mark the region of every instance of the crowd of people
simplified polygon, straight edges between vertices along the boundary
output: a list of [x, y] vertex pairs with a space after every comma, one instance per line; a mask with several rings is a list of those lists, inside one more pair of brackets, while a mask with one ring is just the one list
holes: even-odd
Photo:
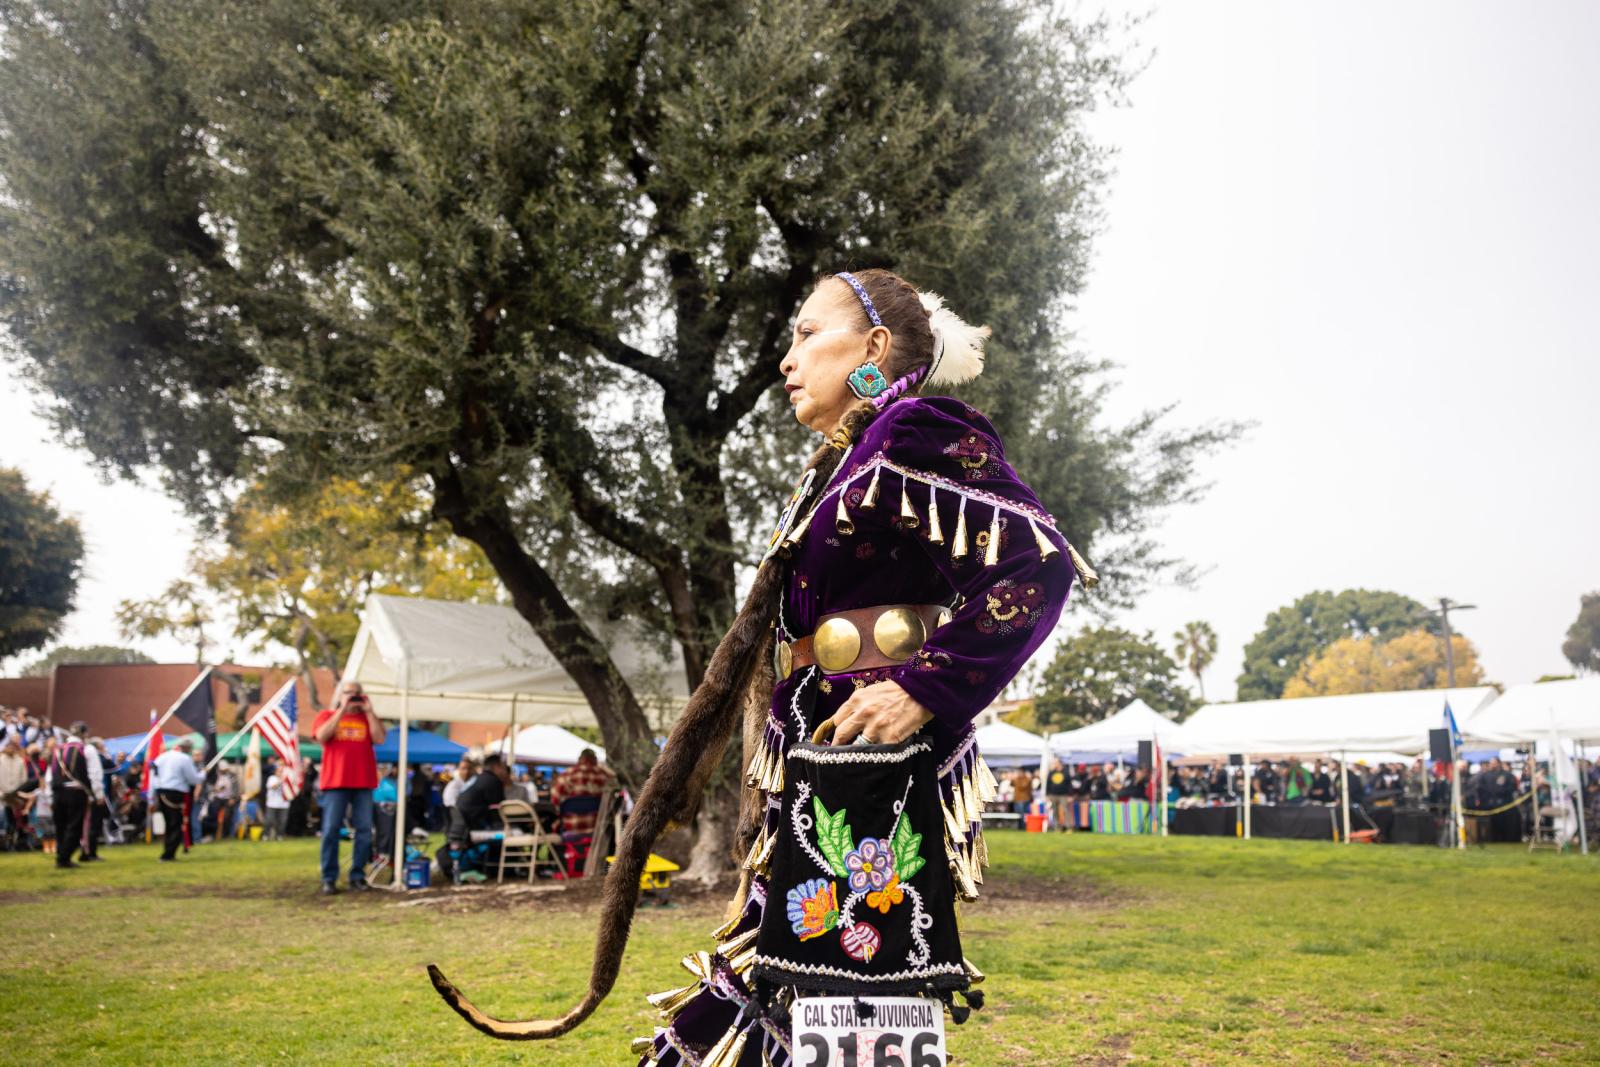
[[[1167, 763], [1164, 799], [1174, 807], [1238, 804], [1248, 788], [1253, 805], [1342, 804], [1346, 782], [1351, 806], [1398, 807], [1446, 811], [1452, 802], [1448, 761], [1434, 764], [1419, 758], [1409, 763], [1382, 762], [1371, 767], [1357, 761], [1342, 769], [1338, 760], [1259, 760], [1246, 765], [1218, 759], [1207, 764]], [[1090, 801], [1155, 800], [1157, 785], [1148, 767], [1111, 762], [1066, 764], [1055, 760], [1041, 787], [1036, 771], [1025, 768], [1001, 775], [997, 809], [1021, 815], [1036, 811], [1041, 798], [1055, 828], [1070, 829], [1069, 805]], [[1460, 761], [1462, 804], [1466, 811], [1486, 817], [1503, 814], [1531, 793], [1534, 805], [1522, 805], [1530, 810], [1550, 804], [1550, 785], [1546, 771], [1529, 759], [1515, 769], [1498, 757], [1476, 764]], [[1584, 812], [1591, 822], [1600, 822], [1600, 764], [1580, 760]]]
[[499, 828], [499, 804], [513, 798], [538, 809], [550, 831], [577, 836], [593, 831], [595, 808], [564, 801], [601, 795], [613, 781], [592, 750], [584, 750], [577, 765], [563, 770], [508, 765], [500, 755], [464, 756], [454, 767], [413, 767], [402, 784], [398, 767], [376, 764], [373, 748], [383, 740], [382, 727], [357, 684], [342, 689], [334, 707], [314, 718], [312, 731], [323, 747], [322, 760], [304, 766], [305, 785], [296, 791], [275, 761], [263, 761], [258, 774], [224, 761], [206, 771], [205, 753], [185, 738], [152, 760], [146, 786], [144, 758], [119, 760], [81, 721], [63, 729], [20, 709], [0, 707], [0, 851], [41, 851], [64, 869], [101, 859], [101, 846], [162, 839], [161, 862], [172, 862], [197, 845], [241, 837], [269, 841], [320, 834], [322, 891], [337, 892], [339, 842], [347, 837], [353, 842], [349, 882], [352, 889], [366, 889], [366, 873], [372, 858], [393, 856], [400, 788], [407, 789], [406, 831], [445, 832], [440, 868], [449, 874], [452, 845], [467, 845], [472, 831]]

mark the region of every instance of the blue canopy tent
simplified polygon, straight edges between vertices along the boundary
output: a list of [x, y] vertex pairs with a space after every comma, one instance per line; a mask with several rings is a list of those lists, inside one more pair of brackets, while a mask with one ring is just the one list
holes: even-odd
[[[440, 764], [457, 762], [466, 751], [466, 747], [439, 735], [423, 730], [412, 728], [407, 731], [407, 764]], [[399, 763], [400, 732], [398, 728], [389, 728], [383, 744], [375, 746], [376, 761], [380, 763]]]
[[[120, 759], [127, 756], [144, 741], [149, 731], [142, 731], [138, 733], [105, 739], [106, 751]], [[162, 741], [163, 751], [172, 748], [181, 738], [177, 736], [162, 734]]]

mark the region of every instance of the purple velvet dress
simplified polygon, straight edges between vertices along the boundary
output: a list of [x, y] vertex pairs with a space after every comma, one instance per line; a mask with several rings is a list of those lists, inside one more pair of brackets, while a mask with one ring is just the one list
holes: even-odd
[[[894, 666], [854, 673], [824, 674], [820, 666], [798, 667], [773, 690], [764, 744], [750, 764], [748, 781], [768, 803], [768, 821], [747, 859], [748, 887], [731, 920], [713, 933], [714, 945], [683, 960], [693, 980], [687, 986], [650, 997], [664, 1018], [654, 1035], [634, 1043], [642, 1064], [728, 1067], [791, 1063], [785, 1014], [773, 1001], [787, 1002], [798, 990], [765, 988], [755, 981], [763, 923], [783, 922], [786, 904], [796, 935], [809, 936], [813, 902], [772, 881], [767, 863], [787, 803], [799, 787], [789, 755], [858, 688], [887, 679], [898, 683], [934, 716], [917, 738], [931, 745], [944, 826], [924, 827], [922, 853], [963, 899], [975, 899], [984, 861], [980, 814], [995, 782], [976, 751], [972, 722], [1003, 690], [1055, 626], [1075, 576], [1093, 581], [1089, 570], [1003, 456], [997, 432], [983, 415], [957, 400], [936, 397], [899, 400], [888, 407], [854, 444], [820, 494], [810, 494], [779, 541], [787, 547], [786, 586], [777, 635], [781, 641], [811, 634], [824, 616], [851, 609], [890, 604], [947, 605], [953, 612], [909, 660]], [[824, 899], [832, 923], [840, 904], [830, 882]], [[962, 960], [971, 981], [982, 976]]]

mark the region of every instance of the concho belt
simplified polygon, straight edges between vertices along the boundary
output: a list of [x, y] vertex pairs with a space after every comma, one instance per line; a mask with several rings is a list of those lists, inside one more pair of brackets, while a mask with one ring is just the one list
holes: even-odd
[[775, 649], [775, 671], [780, 680], [788, 678], [796, 668], [817, 664], [828, 674], [856, 672], [903, 663], [922, 647], [929, 633], [950, 620], [952, 611], [944, 605], [899, 605], [872, 606], [826, 615], [821, 618], [814, 634], [789, 641], [777, 641]]

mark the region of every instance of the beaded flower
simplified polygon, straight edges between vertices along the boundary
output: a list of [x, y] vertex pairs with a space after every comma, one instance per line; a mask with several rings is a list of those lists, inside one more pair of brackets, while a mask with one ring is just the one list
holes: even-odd
[[849, 872], [849, 886], [853, 892], [883, 889], [894, 873], [894, 855], [889, 841], [885, 839], [864, 838], [856, 848], [845, 856], [845, 865]]
[[795, 934], [803, 941], [819, 936], [835, 928], [839, 917], [835, 884], [829, 879], [812, 879], [788, 891], [786, 913]]

